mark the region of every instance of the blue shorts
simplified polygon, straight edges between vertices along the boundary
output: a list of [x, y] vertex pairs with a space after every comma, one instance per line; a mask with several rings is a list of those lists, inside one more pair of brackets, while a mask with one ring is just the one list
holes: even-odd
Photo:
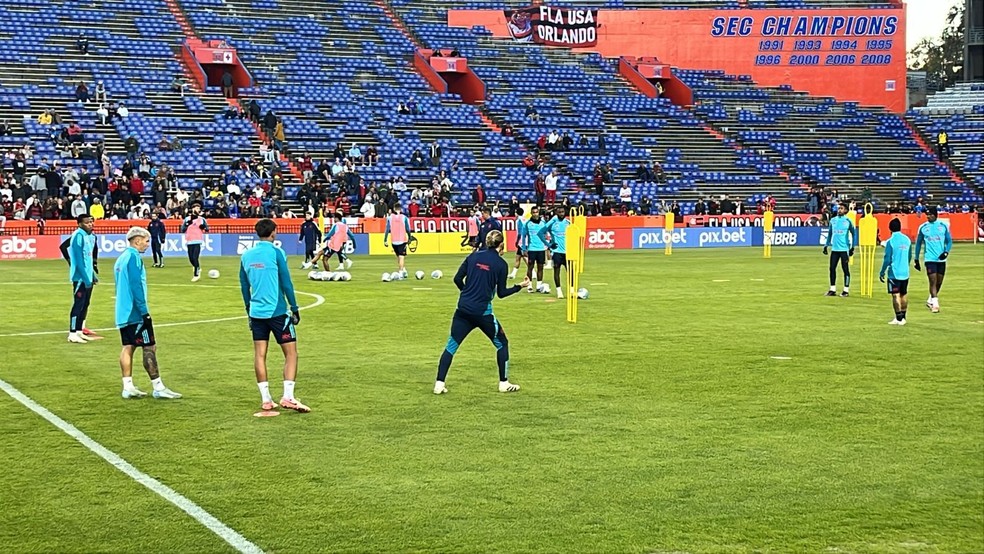
[[392, 244], [392, 248], [396, 256], [407, 256], [407, 243], [401, 244]]
[[887, 290], [889, 294], [907, 295], [908, 284], [909, 280], [907, 279], [903, 280], [889, 279], [887, 281]]
[[567, 262], [566, 253], [556, 253], [556, 252], [552, 254], [552, 258], [553, 264], [555, 268], [563, 266], [563, 267], [567, 267]]
[[269, 341], [270, 334], [272, 333], [277, 343], [282, 344], [296, 342], [296, 331], [287, 314], [264, 319], [249, 317], [249, 324], [254, 341]]
[[932, 262], [926, 261], [925, 266], [927, 275], [937, 274], [941, 276], [944, 276], [946, 272], [946, 261], [938, 262]]

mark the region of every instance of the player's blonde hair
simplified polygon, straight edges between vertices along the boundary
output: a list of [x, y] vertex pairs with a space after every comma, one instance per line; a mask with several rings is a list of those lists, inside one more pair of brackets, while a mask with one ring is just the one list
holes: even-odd
[[131, 241], [139, 237], [150, 238], [150, 234], [148, 230], [142, 227], [134, 226], [129, 229], [126, 235], [127, 241]]
[[490, 230], [486, 236], [486, 244], [490, 250], [497, 250], [501, 247], [504, 242], [504, 237], [502, 232], [498, 230]]

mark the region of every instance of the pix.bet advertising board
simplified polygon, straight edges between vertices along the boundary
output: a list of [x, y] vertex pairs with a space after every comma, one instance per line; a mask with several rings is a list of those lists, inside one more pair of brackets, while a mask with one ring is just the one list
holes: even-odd
[[733, 247], [753, 245], [753, 228], [743, 227], [729, 227], [725, 228], [676, 228], [672, 232], [656, 228], [633, 229], [633, 248], [648, 249], [663, 249], [669, 241], [673, 247], [690, 248]]

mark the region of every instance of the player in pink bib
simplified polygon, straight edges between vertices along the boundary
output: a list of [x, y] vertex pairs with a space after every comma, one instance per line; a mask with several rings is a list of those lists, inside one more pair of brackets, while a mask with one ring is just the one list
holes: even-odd
[[402, 213], [402, 208], [400, 204], [396, 204], [393, 208], [393, 214], [388, 216], [384, 235], [384, 247], [388, 246], [390, 236], [392, 235], [392, 246], [398, 262], [399, 271], [404, 278], [408, 277], [405, 267], [405, 260], [407, 249], [407, 244], [412, 238], [410, 228], [409, 218]]
[[190, 263], [193, 267], [193, 275], [192, 282], [199, 281], [201, 274], [201, 268], [199, 260], [201, 250], [208, 228], [205, 218], [201, 216], [201, 207], [198, 203], [192, 206], [191, 215], [185, 218], [179, 231], [184, 234], [184, 238]]
[[337, 254], [339, 261], [339, 265], [336, 271], [346, 270], [352, 266], [352, 262], [344, 253], [346, 242], [350, 240], [354, 246], [356, 238], [349, 228], [343, 221], [342, 213], [336, 212], [334, 216], [334, 222], [330, 229], [325, 232], [325, 242], [323, 248], [314, 259], [312, 263], [316, 265], [320, 258], [323, 262], [325, 271], [330, 271], [329, 263], [332, 256]]

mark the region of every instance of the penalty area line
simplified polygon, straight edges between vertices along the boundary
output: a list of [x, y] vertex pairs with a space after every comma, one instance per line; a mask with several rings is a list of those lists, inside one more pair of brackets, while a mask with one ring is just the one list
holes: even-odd
[[[245, 319], [249, 316], [244, 315], [219, 318], [179, 322], [158, 323], [154, 323], [155, 328], [173, 327], [209, 323], [213, 323], [231, 321]], [[62, 329], [61, 331], [45, 331], [39, 332], [17, 333], [0, 334], [0, 338], [8, 337], [40, 336], [67, 333]], [[315, 302], [298, 309], [303, 310], [314, 308], [325, 303], [325, 298], [318, 294], [299, 291], [295, 291], [296, 294], [308, 296], [315, 298]], [[96, 332], [115, 331], [115, 327], [111, 328], [92, 329]], [[158, 285], [161, 286], [169, 286], [167, 285]]]
[[36, 402], [5, 381], [0, 378], [0, 390], [29, 409], [84, 446], [89, 450], [137, 482], [166, 500], [186, 513], [199, 523], [221, 538], [238, 552], [245, 554], [263, 554], [259, 547], [209, 513], [192, 501], [140, 470], [75, 427]]

